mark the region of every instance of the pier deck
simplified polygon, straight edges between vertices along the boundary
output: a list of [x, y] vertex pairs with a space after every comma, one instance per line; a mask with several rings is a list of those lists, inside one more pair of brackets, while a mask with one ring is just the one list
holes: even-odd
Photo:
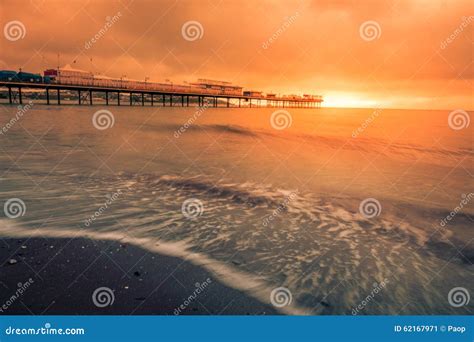
[[[194, 98], [194, 103], [200, 106], [219, 107], [261, 107], [263, 102], [265, 106], [287, 108], [303, 107], [306, 108], [320, 108], [323, 101], [322, 97], [306, 98], [273, 97], [269, 98], [265, 96], [249, 96], [243, 95], [202, 93], [138, 89], [120, 88], [96, 86], [50, 83], [30, 83], [22, 82], [0, 81], [0, 87], [4, 87], [8, 88], [8, 97], [10, 105], [16, 103], [23, 104], [23, 89], [44, 89], [46, 104], [52, 104], [51, 92], [56, 92], [56, 104], [61, 106], [61, 91], [77, 92], [79, 105], [83, 104], [94, 105], [93, 93], [101, 93], [105, 95], [105, 105], [128, 105], [130, 106], [139, 104], [143, 106], [147, 105], [152, 106], [156, 105], [167, 106], [180, 105], [184, 107], [192, 105]], [[121, 102], [121, 94], [129, 95], [129, 100], [127, 103]], [[117, 94], [116, 101], [111, 101], [109, 94]], [[239, 103], [231, 106], [231, 100]], [[176, 98], [177, 102], [173, 102]]]

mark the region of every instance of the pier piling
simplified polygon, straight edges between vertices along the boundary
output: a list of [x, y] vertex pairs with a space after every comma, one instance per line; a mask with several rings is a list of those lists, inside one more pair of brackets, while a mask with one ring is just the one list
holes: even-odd
[[[247, 107], [251, 108], [256, 107], [297, 108], [321, 108], [321, 104], [323, 100], [321, 96], [312, 95], [296, 96], [290, 96], [260, 95], [248, 94], [245, 92], [238, 94], [217, 93], [203, 89], [198, 91], [178, 91], [166, 89], [161, 90], [120, 88], [73, 84], [21, 82], [11, 81], [0, 81], [0, 87], [6, 87], [8, 90], [8, 100], [10, 104], [18, 102], [22, 105], [23, 99], [23, 89], [41, 89], [45, 91], [46, 98], [46, 102], [49, 106], [51, 102], [50, 90], [57, 92], [57, 104], [61, 105], [61, 91], [72, 92], [77, 92], [78, 96], [78, 104], [82, 105], [89, 96], [89, 105], [93, 105], [94, 101], [93, 94], [103, 94], [107, 106], [115, 104], [110, 103], [109, 93], [113, 92], [117, 94], [117, 101], [116, 105], [121, 106], [121, 93], [128, 94], [130, 107], [137, 102], [144, 106], [146, 102], [146, 96], [150, 96], [150, 105], [155, 106], [155, 95], [158, 95], [158, 104], [161, 100], [163, 108], [167, 106], [167, 96], [169, 96], [169, 106], [173, 108], [173, 96], [178, 97], [178, 107], [181, 101], [181, 107], [190, 107], [190, 97], [193, 98], [192, 104], [196, 103], [200, 107], [205, 105], [217, 108], [222, 107], [229, 108], [234, 106], [239, 108], [243, 107]], [[16, 95], [16, 89], [18, 89], [18, 98]], [[134, 93], [137, 97], [134, 100]]]

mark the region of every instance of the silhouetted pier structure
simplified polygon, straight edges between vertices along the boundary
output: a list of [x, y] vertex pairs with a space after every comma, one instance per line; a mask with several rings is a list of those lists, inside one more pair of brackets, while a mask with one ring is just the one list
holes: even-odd
[[[0, 87], [4, 87], [8, 88], [8, 98], [10, 104], [18, 103], [23, 104], [23, 89], [40, 89], [44, 90], [45, 100], [45, 104], [49, 105], [55, 103], [61, 106], [61, 91], [77, 92], [78, 98], [77, 105], [94, 105], [94, 94], [104, 94], [105, 105], [115, 105], [119, 106], [126, 105], [132, 106], [137, 105], [146, 106], [166, 106], [170, 107], [177, 106], [188, 107], [194, 103], [199, 106], [218, 107], [262, 107], [262, 102], [264, 107], [295, 108], [320, 108], [323, 101], [322, 96], [300, 97], [293, 97], [285, 96], [281, 97], [273, 96], [271, 98], [264, 95], [255, 96], [228, 94], [214, 94], [202, 92], [199, 93], [189, 92], [137, 89], [97, 86], [89, 86], [53, 83], [49, 84], [45, 83], [34, 83], [10, 81], [0, 81]], [[129, 96], [129, 101], [123, 102], [120, 97], [125, 94]], [[116, 99], [112, 102], [111, 94], [116, 94]], [[52, 98], [52, 92], [55, 96], [55, 102]], [[234, 104], [230, 103], [234, 100]]]

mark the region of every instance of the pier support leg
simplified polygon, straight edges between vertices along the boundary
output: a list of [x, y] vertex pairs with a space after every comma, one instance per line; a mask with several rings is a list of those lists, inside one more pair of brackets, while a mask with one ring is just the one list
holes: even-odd
[[184, 106], [184, 95], [181, 96], [181, 102], [183, 108]]
[[47, 105], [51, 104], [50, 103], [49, 88], [46, 88], [46, 95]]
[[162, 102], [164, 108], [166, 104], [165, 100], [165, 96], [163, 93], [162, 98]]
[[250, 101], [249, 106], [251, 109], [252, 105], [252, 99], [248, 100]]
[[142, 106], [144, 106], [144, 93], [142, 93], [141, 96]]
[[239, 98], [239, 104], [238, 105], [240, 109], [241, 106], [241, 98]]
[[231, 107], [230, 106], [230, 100], [231, 99], [227, 98], [227, 108]]
[[120, 105], [120, 92], [117, 92], [117, 103], [119, 107]]
[[130, 106], [134, 105], [132, 103], [133, 99], [133, 95], [130, 91]]
[[82, 91], [78, 90], [78, 104], [81, 105], [81, 92]]
[[19, 103], [22, 104], [22, 94], [21, 87], [18, 88], [19, 94]]
[[57, 104], [60, 105], [61, 104], [60, 97], [60, 89], [57, 89]]
[[154, 97], [153, 93], [149, 95], [151, 95], [151, 105], [153, 108], [154, 102]]
[[170, 107], [174, 106], [173, 105], [173, 101], [172, 103], [173, 99], [173, 97], [174, 96], [170, 95]]
[[89, 103], [92, 107], [93, 103], [92, 90], [89, 90]]
[[107, 107], [109, 104], [109, 95], [108, 97], [109, 94], [107, 90], [105, 93], [106, 103]]
[[186, 106], [189, 107], [189, 95], [187, 95], [186, 100]]
[[8, 87], [9, 99], [9, 103], [12, 104], [12, 94], [11, 87]]

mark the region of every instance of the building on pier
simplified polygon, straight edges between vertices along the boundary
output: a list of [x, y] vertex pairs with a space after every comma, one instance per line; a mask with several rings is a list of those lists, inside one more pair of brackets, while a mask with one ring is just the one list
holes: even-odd
[[232, 83], [227, 81], [221, 81], [205, 79], [198, 79], [196, 82], [190, 83], [190, 85], [199, 88], [209, 90], [216, 90], [224, 94], [231, 94], [235, 95], [237, 94], [242, 95], [243, 87], [235, 85], [232, 85]]

